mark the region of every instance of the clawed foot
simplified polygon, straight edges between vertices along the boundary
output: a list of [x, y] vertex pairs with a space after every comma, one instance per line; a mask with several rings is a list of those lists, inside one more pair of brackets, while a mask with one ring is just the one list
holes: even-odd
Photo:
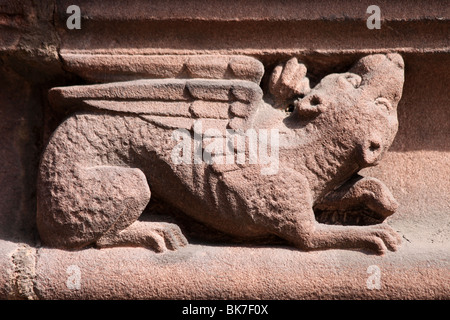
[[400, 235], [387, 224], [377, 224], [379, 225], [366, 226], [361, 228], [366, 228], [361, 233], [361, 238], [367, 245], [366, 247], [376, 253], [381, 255], [387, 252], [387, 250], [394, 251], [398, 249], [401, 244], [401, 239]]
[[102, 248], [106, 247], [125, 246], [136, 246], [145, 247], [159, 253], [169, 250], [177, 250], [187, 245], [189, 243], [178, 226], [171, 223], [137, 221], [117, 234], [102, 236], [96, 243], [97, 246]]
[[310, 91], [309, 80], [306, 76], [307, 69], [304, 64], [300, 63], [296, 58], [292, 58], [283, 64], [276, 66], [272, 74], [269, 85], [269, 91], [277, 100], [276, 106], [281, 105], [285, 103], [296, 96], [302, 96], [306, 94]]
[[151, 245], [148, 247], [150, 247], [157, 252], [163, 252], [169, 250], [177, 250], [187, 245], [189, 243], [178, 226], [176, 224], [168, 223], [152, 223], [152, 229], [147, 236], [148, 241], [145, 242]]
[[305, 236], [303, 241], [299, 243], [299, 247], [313, 250], [320, 249], [366, 249], [381, 255], [385, 253], [389, 250], [396, 251], [401, 243], [401, 238], [396, 231], [386, 224], [381, 224], [366, 226], [347, 226], [333, 225], [317, 224], [314, 232]]

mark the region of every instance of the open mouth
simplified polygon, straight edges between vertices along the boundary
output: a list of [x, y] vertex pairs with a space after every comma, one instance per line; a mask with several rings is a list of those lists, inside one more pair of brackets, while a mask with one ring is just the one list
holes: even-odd
[[326, 224], [339, 225], [357, 225], [361, 226], [366, 225], [372, 225], [382, 223], [386, 217], [384, 217], [378, 213], [365, 207], [355, 208], [342, 210], [336, 209], [326, 209], [314, 208], [315, 217], [317, 222]]

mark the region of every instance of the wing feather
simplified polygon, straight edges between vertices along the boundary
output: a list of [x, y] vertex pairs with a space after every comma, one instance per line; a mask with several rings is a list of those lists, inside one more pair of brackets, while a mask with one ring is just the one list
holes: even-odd
[[221, 120], [214, 123], [224, 130], [228, 128], [245, 130], [251, 126], [251, 122], [257, 108], [262, 102], [262, 90], [255, 82], [240, 80], [169, 79], [147, 79], [112, 83], [54, 88], [50, 90], [49, 99], [52, 105], [59, 108], [81, 107], [91, 110], [102, 110], [119, 113], [130, 113], [139, 115], [150, 121], [166, 127], [174, 128], [179, 118], [183, 118], [184, 128], [187, 122], [198, 120]]
[[231, 79], [246, 80], [259, 83], [264, 73], [264, 67], [261, 62], [254, 58], [248, 56], [236, 55], [129, 55], [123, 54], [119, 55], [75, 53], [63, 51], [61, 55], [67, 71], [74, 73], [87, 80], [96, 83], [102, 83], [143, 79], [182, 78], [223, 79]]

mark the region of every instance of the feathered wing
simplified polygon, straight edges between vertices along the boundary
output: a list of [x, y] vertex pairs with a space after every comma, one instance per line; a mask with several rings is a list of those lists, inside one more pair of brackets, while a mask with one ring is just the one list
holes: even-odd
[[157, 126], [171, 130], [186, 129], [192, 132], [200, 129], [202, 134], [209, 129], [214, 129], [217, 135], [224, 137], [229, 133], [228, 129], [238, 132], [243, 132], [250, 128], [256, 111], [261, 104], [263, 94], [259, 84], [265, 69], [257, 59], [244, 56], [227, 56], [223, 55], [205, 56], [120, 56], [65, 54], [64, 59], [69, 70], [90, 81], [107, 83], [54, 88], [49, 91], [49, 102], [56, 108], [72, 111], [80, 109], [125, 114], [133, 114]]
[[135, 114], [156, 125], [172, 129], [182, 128], [191, 130], [196, 120], [201, 120], [203, 129], [214, 128], [224, 133], [226, 129], [243, 130], [250, 128], [253, 117], [258, 107], [262, 102], [262, 90], [256, 83], [244, 80], [186, 79], [147, 79], [112, 83], [52, 88], [49, 95], [50, 102], [56, 107], [63, 108], [74, 107], [92, 110], [107, 111], [115, 113]]

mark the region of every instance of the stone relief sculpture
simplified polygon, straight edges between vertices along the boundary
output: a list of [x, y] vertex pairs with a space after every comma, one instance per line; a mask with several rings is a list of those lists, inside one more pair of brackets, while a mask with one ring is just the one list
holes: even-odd
[[[402, 94], [404, 71], [403, 61], [400, 55], [393, 53], [371, 55], [361, 58], [347, 73], [326, 75], [315, 87], [310, 88], [305, 66], [293, 58], [275, 68], [269, 80], [269, 92], [264, 96], [259, 84], [264, 72], [263, 65], [253, 58], [237, 56], [182, 56], [156, 57], [153, 67], [159, 74], [147, 68], [137, 79], [129, 78], [126, 72], [117, 71], [112, 82], [55, 88], [50, 91], [50, 102], [56, 106], [78, 109], [54, 131], [41, 159], [38, 181], [37, 224], [42, 241], [49, 246], [68, 249], [76, 249], [93, 245], [99, 247], [126, 246], [144, 246], [156, 251], [174, 250], [187, 244], [185, 236], [176, 224], [138, 219], [152, 197], [165, 202], [207, 226], [235, 237], [252, 240], [274, 234], [302, 250], [337, 248], [364, 249], [379, 253], [396, 249], [401, 242], [397, 233], [383, 221], [395, 212], [397, 203], [385, 185], [377, 179], [358, 175], [360, 169], [378, 164], [393, 141], [398, 127], [396, 108]], [[275, 155], [272, 162], [252, 162], [251, 133], [269, 133]], [[109, 81], [88, 73], [86, 78], [100, 82]]]

